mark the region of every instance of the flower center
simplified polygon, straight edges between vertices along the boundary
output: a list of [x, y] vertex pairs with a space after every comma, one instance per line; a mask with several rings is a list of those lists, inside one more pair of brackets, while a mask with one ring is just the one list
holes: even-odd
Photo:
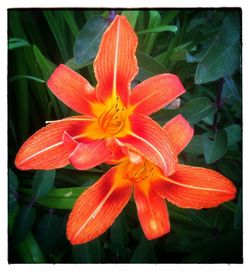
[[157, 170], [155, 166], [149, 161], [145, 159], [143, 159], [143, 160], [141, 163], [137, 164], [129, 162], [126, 167], [125, 175], [124, 177], [135, 183], [141, 182], [143, 181], [150, 180], [156, 176], [157, 172]]
[[125, 109], [121, 104], [118, 96], [115, 103], [107, 110], [102, 113], [98, 119], [98, 123], [100, 126], [103, 132], [109, 136], [113, 136], [120, 132], [124, 127], [126, 119]]

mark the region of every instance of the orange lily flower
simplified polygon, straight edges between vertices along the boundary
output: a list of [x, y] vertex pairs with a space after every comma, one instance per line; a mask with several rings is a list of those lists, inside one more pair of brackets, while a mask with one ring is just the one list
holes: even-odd
[[[67, 227], [67, 236], [72, 244], [78, 244], [85, 243], [94, 239], [106, 231], [112, 224], [130, 199], [133, 190], [138, 215], [142, 228], [147, 239], [153, 239], [162, 236], [170, 231], [170, 224], [165, 199], [181, 208], [189, 208], [198, 209], [215, 207], [224, 202], [234, 198], [236, 191], [235, 187], [231, 181], [219, 173], [209, 169], [178, 164], [175, 172], [167, 177], [162, 169], [145, 158], [135, 153], [130, 150], [126, 160], [111, 169], [105, 174], [92, 186], [80, 195], [73, 208], [68, 220]], [[164, 128], [168, 133], [171, 139], [173, 145], [177, 153], [181, 152], [192, 138], [193, 134], [193, 129], [180, 114], [166, 124]]]
[[134, 149], [158, 166], [168, 175], [174, 173], [177, 163], [177, 154], [171, 143], [167, 132], [155, 122], [147, 116], [165, 106], [186, 91], [177, 76], [172, 74], [161, 74], [148, 79], [137, 85], [131, 92], [130, 85], [138, 71], [137, 61], [135, 55], [136, 48], [138, 43], [136, 34], [124, 16], [117, 16], [104, 34], [100, 46], [99, 51], [94, 62], [94, 70], [97, 81], [97, 85], [95, 89], [91, 86], [87, 80], [74, 71], [62, 64], [55, 70], [48, 82], [48, 86], [55, 95], [68, 106], [83, 115], [75, 116], [52, 122], [37, 132], [26, 141], [20, 149], [14, 162], [18, 168], [23, 170], [32, 169], [52, 169], [66, 166], [69, 162], [78, 169], [88, 169], [106, 161], [111, 161], [114, 154], [115, 144], [123, 144]]

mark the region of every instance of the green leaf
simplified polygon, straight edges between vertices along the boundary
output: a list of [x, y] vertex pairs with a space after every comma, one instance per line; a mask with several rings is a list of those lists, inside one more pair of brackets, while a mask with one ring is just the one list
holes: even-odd
[[17, 195], [18, 185], [19, 187], [18, 179], [15, 173], [10, 169], [8, 171], [8, 211], [10, 212], [14, 211], [17, 205]]
[[33, 45], [33, 50], [37, 63], [41, 70], [43, 75], [43, 79], [46, 80], [48, 80], [52, 73], [56, 67], [57, 66], [53, 63], [42, 54], [39, 48], [35, 45]]
[[159, 61], [147, 54], [139, 51], [137, 51], [136, 57], [137, 57], [139, 69], [139, 73], [136, 78], [140, 81], [142, 81], [150, 77], [159, 74], [168, 72], [167, 71], [167, 70]]
[[186, 58], [187, 63], [196, 63], [200, 62], [201, 58], [198, 56], [194, 56], [189, 53], [190, 52], [185, 51], [186, 57]]
[[214, 42], [209, 48], [207, 52], [201, 60], [197, 67], [195, 78], [195, 83], [200, 84], [209, 82], [214, 81], [224, 76], [233, 74], [235, 70], [239, 67], [240, 61], [240, 52], [239, 43], [240, 31], [239, 27], [238, 22], [234, 19], [227, 17], [225, 20], [220, 32], [216, 38]]
[[13, 76], [9, 78], [9, 83], [11, 83], [17, 80], [24, 79], [28, 79], [41, 83], [45, 83], [45, 81], [39, 78], [33, 76], [23, 75], [15, 75], [17, 76]]
[[24, 240], [19, 244], [18, 248], [18, 252], [20, 257], [24, 263], [46, 263], [46, 260], [36, 240], [31, 232], [29, 232]]
[[115, 221], [110, 230], [110, 237], [112, 245], [112, 248], [118, 258], [126, 259], [128, 256], [128, 248], [127, 250], [128, 242], [128, 232], [127, 225], [124, 213], [122, 213]]
[[86, 190], [89, 187], [74, 187], [70, 188], [61, 188], [53, 189], [49, 192], [47, 196], [44, 197], [39, 199], [38, 201], [40, 204], [49, 208], [62, 209], [72, 209], [75, 202], [82, 192]]
[[104, 252], [102, 246], [101, 246], [98, 238], [96, 238], [96, 239], [92, 241], [85, 244], [73, 246], [72, 249], [73, 258], [75, 263], [101, 263], [102, 261]]
[[[37, 202], [42, 205], [49, 208], [62, 209], [72, 209], [73, 206], [76, 200], [80, 195], [83, 191], [84, 191], [89, 187], [73, 187], [71, 188], [63, 188], [51, 189], [48, 194], [44, 197], [37, 199]], [[22, 188], [18, 190], [29, 198], [31, 197], [33, 193], [31, 189], [28, 189]]]
[[218, 160], [223, 156], [226, 151], [228, 146], [227, 139], [227, 135], [225, 131], [223, 130], [218, 130], [218, 131], [214, 133], [210, 132], [204, 133], [203, 136], [203, 145], [204, 155], [205, 159], [208, 164], [212, 163]]
[[238, 102], [241, 99], [239, 93], [238, 89], [234, 81], [230, 75], [226, 75], [228, 76], [224, 76], [224, 82], [222, 92], [222, 99], [224, 100], [228, 100], [232, 98], [236, 99]]
[[[161, 21], [161, 15], [159, 11], [155, 10], [150, 10], [149, 13], [149, 22], [147, 28], [147, 29], [151, 29], [155, 28], [159, 26]], [[150, 54], [152, 50], [156, 40], [158, 33], [152, 33], [150, 34], [145, 36], [145, 38], [143, 44], [143, 48], [145, 53]]]
[[198, 97], [200, 98], [195, 98], [189, 101], [189, 102], [182, 106], [178, 109], [163, 109], [152, 115], [155, 120], [162, 122], [162, 124], [166, 124], [164, 123], [169, 120], [175, 116], [179, 114], [182, 114], [189, 122], [193, 124], [198, 122], [207, 116], [215, 112], [217, 110], [216, 109], [210, 99], [206, 97]]
[[74, 70], [78, 70], [88, 66], [91, 65], [92, 65], [92, 60], [90, 61], [86, 61], [85, 63], [85, 61], [80, 64], [77, 64], [75, 60], [75, 58], [72, 58], [68, 60], [65, 64], [66, 65], [70, 68]]
[[[56, 65], [44, 56], [40, 50], [37, 46], [33, 45], [33, 50], [38, 66], [40, 69], [43, 75], [43, 79], [46, 81], [48, 80], [55, 69], [56, 67]], [[48, 91], [49, 96], [53, 104], [53, 109], [55, 110], [56, 118], [62, 118], [62, 116], [68, 116], [69, 108], [64, 105], [61, 101], [56, 98], [54, 94], [50, 91]]]
[[225, 159], [227, 160], [221, 159], [217, 164], [218, 168], [222, 174], [229, 178], [229, 179], [234, 181], [235, 182], [240, 183], [242, 178], [242, 168], [238, 163], [238, 162], [232, 159], [233, 160]]
[[172, 221], [182, 225], [185, 224], [185, 226], [188, 225], [194, 225], [194, 223], [190, 217], [188, 215], [188, 211], [187, 209], [183, 209], [178, 207], [174, 205], [169, 202], [168, 201], [168, 206], [169, 214], [171, 218]]
[[92, 17], [83, 27], [80, 32], [76, 40], [73, 48], [75, 61], [77, 64], [81, 64], [83, 61], [87, 62], [95, 57], [97, 53], [100, 43], [103, 34], [108, 25], [108, 20], [100, 16], [95, 16], [97, 17]]
[[[63, 58], [63, 62], [67, 59], [69, 58], [69, 52], [72, 53], [68, 50], [69, 46], [70, 35], [65, 35], [66, 32], [65, 25], [66, 22], [61, 14], [62, 14], [61, 11], [57, 10], [43, 10], [43, 14], [46, 19], [49, 26], [50, 30], [52, 33], [54, 38]], [[57, 50], [57, 47], [52, 49]], [[71, 44], [70, 47], [71, 49]]]
[[167, 10], [166, 12], [162, 14], [162, 24], [166, 24], [166, 25], [173, 21], [176, 17], [181, 11], [182, 10]]
[[144, 236], [143, 236], [140, 242], [134, 252], [130, 260], [131, 263], [156, 263], [157, 261], [154, 248], [151, 241], [146, 240]]
[[203, 229], [212, 229], [213, 227], [212, 223], [210, 223], [211, 219], [209, 216], [209, 212], [208, 214], [207, 210], [203, 210], [203, 214], [199, 209], [199, 211], [195, 210], [188, 210], [188, 215], [196, 225]]
[[236, 124], [233, 124], [229, 126], [225, 128], [225, 129], [227, 133], [228, 146], [232, 146], [237, 143], [241, 140], [241, 129], [240, 125]]
[[13, 210], [8, 212], [8, 232], [10, 237], [12, 234], [13, 229], [15, 224], [15, 220], [18, 212], [19, 210], [19, 205], [17, 204]]
[[16, 217], [15, 222], [13, 228], [13, 240], [17, 243], [21, 242], [26, 236], [33, 225], [35, 220], [35, 210], [31, 205], [27, 206], [28, 205], [24, 205], [20, 207]]
[[10, 38], [8, 42], [8, 49], [11, 50], [22, 47], [28, 46], [30, 45], [26, 40], [18, 38]]
[[196, 123], [198, 122], [207, 116], [215, 112], [216, 110], [212, 102], [206, 97], [201, 97], [199, 98], [193, 99], [183, 106], [184, 107], [180, 110], [184, 117], [187, 118], [190, 123]]
[[126, 16], [130, 24], [134, 29], [136, 25], [136, 24], [139, 14], [140, 11], [138, 10], [126, 10], [122, 12], [122, 15]]
[[76, 19], [73, 12], [75, 11], [68, 10], [64, 10], [62, 13], [62, 17], [63, 16], [71, 31], [74, 37], [76, 37], [78, 35], [79, 31], [76, 21]]
[[187, 146], [184, 150], [184, 152], [186, 152], [194, 154], [203, 154], [203, 150], [202, 135], [195, 135]]
[[[177, 61], [186, 60], [186, 57], [187, 49], [193, 47], [193, 46], [192, 42], [189, 41], [174, 48], [170, 57], [171, 62], [172, 61], [176, 61], [177, 63]], [[166, 53], [165, 52], [161, 55], [157, 56], [159, 58], [164, 57], [162, 56]]]
[[35, 173], [32, 184], [32, 188], [34, 195], [34, 196], [36, 199], [44, 196], [47, 195], [50, 190], [54, 184], [56, 171], [54, 170], [49, 170], [43, 171], [39, 170]]
[[51, 256], [55, 254], [59, 251], [65, 246], [67, 242], [65, 233], [66, 231], [66, 220], [59, 216], [55, 214], [50, 213], [45, 215], [41, 217], [37, 224], [36, 233], [36, 237], [41, 247], [41, 248], [45, 255]]
[[158, 33], [167, 31], [172, 32], [176, 33], [175, 32], [179, 29], [176, 26], [172, 25], [161, 25], [154, 28], [148, 29], [147, 29], [140, 31], [136, 33], [137, 35], [151, 33]]

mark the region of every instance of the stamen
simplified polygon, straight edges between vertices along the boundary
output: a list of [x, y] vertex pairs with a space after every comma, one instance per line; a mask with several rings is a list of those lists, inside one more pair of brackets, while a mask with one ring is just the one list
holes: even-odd
[[98, 122], [98, 123], [103, 131], [103, 132], [107, 134], [107, 136], [112, 136], [120, 132], [123, 128], [125, 124], [125, 116], [122, 114], [121, 116], [121, 112], [122, 112], [126, 109], [122, 107], [121, 106], [119, 102], [119, 96], [117, 96], [113, 105], [99, 117]]

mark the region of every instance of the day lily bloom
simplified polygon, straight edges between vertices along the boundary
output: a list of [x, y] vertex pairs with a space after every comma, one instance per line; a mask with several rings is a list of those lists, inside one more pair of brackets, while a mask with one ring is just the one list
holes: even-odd
[[48, 82], [48, 86], [55, 95], [68, 106], [82, 115], [75, 116], [52, 122], [37, 132], [26, 141], [20, 149], [16, 157], [15, 163], [18, 168], [23, 170], [32, 169], [43, 169], [48, 170], [66, 166], [70, 162], [76, 169], [88, 169], [106, 161], [111, 161], [113, 156], [117, 155], [114, 151], [116, 144], [122, 144], [132, 148], [162, 169], [166, 175], [174, 173], [177, 163], [177, 154], [166, 131], [150, 118], [149, 115], [170, 103], [186, 91], [176, 75], [166, 73], [154, 76], [137, 85], [131, 91], [130, 86], [138, 71], [137, 61], [135, 55], [136, 48], [138, 43], [136, 34], [124, 16], [116, 16], [104, 34], [100, 46], [99, 51], [94, 62], [94, 68], [97, 84], [94, 89], [84, 77], [62, 64], [55, 70]]
[[[113, 223], [116, 218], [128, 202], [133, 192], [139, 218], [142, 229], [147, 239], [150, 240], [162, 236], [170, 231], [170, 223], [165, 199], [181, 208], [189, 208], [198, 209], [215, 207], [224, 202], [234, 198], [236, 191], [235, 187], [231, 181], [219, 173], [209, 169], [178, 164], [174, 173], [170, 175], [166, 176], [162, 169], [144, 157], [132, 151], [133, 155], [128, 153], [127, 158], [123, 162], [112, 168], [105, 174], [92, 186], [80, 195], [73, 208], [68, 220], [67, 227], [67, 236], [72, 244], [79, 244], [88, 242], [96, 238], [106, 231]], [[177, 153], [181, 152], [192, 138], [193, 134], [193, 129], [180, 114], [166, 124], [164, 128], [168, 133], [172, 143]]]

